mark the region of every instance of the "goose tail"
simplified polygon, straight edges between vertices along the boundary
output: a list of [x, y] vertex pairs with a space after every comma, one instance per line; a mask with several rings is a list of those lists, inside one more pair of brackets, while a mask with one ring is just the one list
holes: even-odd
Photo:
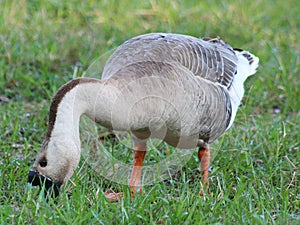
[[256, 73], [259, 63], [259, 58], [256, 56], [247, 51], [239, 49], [234, 49], [235, 52], [238, 58], [237, 72], [241, 75], [244, 76], [245, 80], [250, 76]]
[[254, 74], [255, 74], [259, 64], [259, 58], [247, 51], [239, 49], [234, 49], [235, 52], [238, 59], [237, 66], [237, 70], [232, 83], [228, 90], [229, 95], [230, 97], [231, 105], [232, 109], [230, 122], [227, 128], [228, 129], [229, 129], [233, 122], [237, 111], [241, 101], [244, 94], [244, 81], [250, 76]]

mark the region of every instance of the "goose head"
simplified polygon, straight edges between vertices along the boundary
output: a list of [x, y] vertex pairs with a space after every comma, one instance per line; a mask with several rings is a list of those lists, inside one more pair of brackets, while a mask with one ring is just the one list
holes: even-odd
[[60, 145], [60, 143], [56, 143], [53, 141], [49, 142], [44, 144], [33, 165], [28, 174], [28, 182], [35, 186], [44, 187], [45, 191], [45, 195], [49, 194], [52, 196], [57, 197], [59, 193], [60, 186], [66, 182], [72, 175], [78, 163], [79, 159], [75, 159], [74, 155], [67, 154], [70, 148], [77, 148], [73, 143], [69, 143], [64, 145]]

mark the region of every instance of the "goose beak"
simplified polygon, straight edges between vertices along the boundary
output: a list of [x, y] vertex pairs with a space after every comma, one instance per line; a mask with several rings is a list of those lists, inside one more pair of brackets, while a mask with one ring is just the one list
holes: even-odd
[[32, 169], [31, 168], [28, 174], [28, 183], [29, 183], [34, 186], [44, 187], [45, 192], [45, 196], [50, 196], [56, 198], [59, 194], [59, 189], [61, 185], [62, 184], [57, 184], [55, 183], [49, 178], [39, 174], [36, 170]]

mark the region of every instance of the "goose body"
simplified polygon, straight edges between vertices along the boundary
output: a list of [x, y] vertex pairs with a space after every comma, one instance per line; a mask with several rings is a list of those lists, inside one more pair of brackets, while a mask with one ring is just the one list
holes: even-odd
[[199, 147], [199, 157], [203, 172], [203, 183], [207, 182], [209, 155], [208, 144], [218, 138], [231, 126], [244, 93], [243, 84], [247, 77], [255, 73], [258, 63], [258, 58], [248, 52], [240, 50], [235, 50], [220, 39], [200, 39], [189, 36], [176, 34], [153, 33], [139, 36], [128, 40], [118, 48], [105, 65], [101, 80], [89, 78], [80, 78], [70, 81], [59, 89], [52, 102], [49, 115], [49, 126], [44, 143], [40, 152], [29, 175], [29, 181], [37, 184], [36, 177], [45, 177], [52, 181], [59, 186], [67, 181], [72, 175], [79, 162], [80, 156], [79, 122], [80, 116], [84, 114], [101, 125], [114, 130], [130, 132], [135, 143], [134, 152], [134, 166], [130, 181], [133, 192], [141, 185], [141, 170], [146, 148], [146, 141], [150, 138], [159, 138], [171, 145], [180, 148], [190, 148]]

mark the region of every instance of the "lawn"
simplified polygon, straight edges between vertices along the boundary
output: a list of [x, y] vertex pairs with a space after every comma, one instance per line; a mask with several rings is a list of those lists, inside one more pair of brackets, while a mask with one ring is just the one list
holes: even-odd
[[[183, 0], [173, 1], [128, 1], [104, 1], [10, 0], [0, 1], [0, 138], [1, 142], [0, 161], [0, 224], [300, 224], [300, 153], [299, 149], [300, 105], [300, 9], [298, 0], [210, 1]], [[71, 179], [61, 190], [61, 194], [57, 199], [46, 201], [38, 189], [27, 184], [27, 175], [41, 146], [47, 127], [49, 105], [54, 94], [61, 85], [73, 78], [75, 66], [81, 64], [76, 76], [82, 75], [100, 78], [105, 59], [119, 44], [132, 37], [147, 32], [170, 32], [187, 34], [198, 37], [220, 37], [233, 46], [249, 50], [260, 58], [260, 66], [256, 75], [248, 79], [245, 85], [245, 96], [233, 126], [212, 148], [214, 156], [210, 178], [211, 195], [199, 196], [201, 175], [198, 164], [196, 151], [184, 166], [170, 178], [144, 187], [143, 194], [131, 199], [129, 190], [126, 185], [105, 179], [82, 158], [80, 165]], [[125, 144], [113, 143], [108, 139], [106, 145], [118, 160], [131, 162], [131, 154]], [[119, 201], [111, 203], [104, 198], [104, 191], [124, 191], [124, 197]], [[150, 165], [164, 159], [165, 155], [154, 151], [145, 161]], [[160, 147], [163, 152], [168, 147], [161, 143]], [[171, 153], [177, 150], [170, 148]]]

